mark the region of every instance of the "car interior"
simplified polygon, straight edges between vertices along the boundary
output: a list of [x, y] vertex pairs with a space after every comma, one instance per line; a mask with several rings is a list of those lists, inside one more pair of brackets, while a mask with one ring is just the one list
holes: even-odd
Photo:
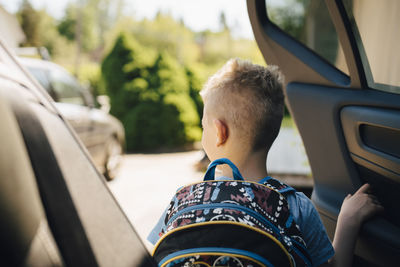
[[0, 107], [1, 129], [0, 176], [0, 215], [1, 219], [0, 234], [2, 238], [0, 262], [2, 266], [153, 266], [153, 261], [133, 228], [108, 189], [103, 178], [96, 169], [89, 157], [88, 153], [64, 119], [55, 109], [48, 95], [26, 71], [18, 64], [1, 43], [0, 52]]
[[374, 193], [385, 208], [384, 213], [363, 225], [357, 244], [355, 254], [355, 266], [396, 266], [400, 252], [400, 224], [399, 209], [396, 204], [400, 202], [400, 81], [398, 73], [399, 56], [396, 42], [391, 41], [399, 38], [397, 17], [390, 14], [400, 10], [400, 3], [395, 1], [380, 1], [379, 6], [373, 1], [305, 1], [305, 6], [287, 5], [288, 14], [295, 15], [303, 8], [304, 12], [301, 19], [305, 22], [301, 34], [283, 31], [281, 21], [275, 16], [271, 7], [274, 1], [247, 0], [248, 11], [256, 41], [267, 63], [279, 66], [286, 78], [286, 87], [285, 91], [287, 104], [300, 132], [311, 167], [314, 183], [312, 199], [318, 210], [329, 235], [332, 240], [334, 234], [337, 218], [343, 200], [346, 195], [355, 192], [363, 183], [369, 183], [373, 187]]

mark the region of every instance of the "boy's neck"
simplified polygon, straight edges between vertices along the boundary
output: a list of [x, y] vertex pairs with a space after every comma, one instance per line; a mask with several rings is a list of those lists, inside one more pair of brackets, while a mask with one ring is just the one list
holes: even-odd
[[257, 182], [268, 175], [266, 167], [267, 152], [262, 151], [264, 152], [255, 152], [249, 155], [245, 160], [240, 166], [239, 169], [241, 173], [245, 180]]
[[[254, 152], [250, 154], [245, 158], [238, 160], [232, 160], [239, 169], [242, 175], [245, 180], [257, 182], [268, 175], [266, 167], [267, 152], [261, 151], [263, 152]], [[220, 171], [222, 176], [231, 177], [232, 173], [230, 167], [226, 165], [217, 167]]]

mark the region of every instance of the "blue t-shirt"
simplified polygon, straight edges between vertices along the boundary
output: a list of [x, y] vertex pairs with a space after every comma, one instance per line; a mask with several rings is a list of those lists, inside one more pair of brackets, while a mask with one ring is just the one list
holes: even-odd
[[[298, 225], [303, 235], [304, 240], [307, 244], [307, 248], [312, 260], [313, 266], [320, 266], [334, 256], [334, 250], [328, 237], [326, 231], [316, 210], [310, 199], [305, 196], [302, 192], [294, 192], [296, 193], [286, 195], [291, 214]], [[165, 210], [160, 219], [147, 238], [153, 245], [160, 239], [159, 234], [165, 225], [164, 222], [167, 210]], [[217, 178], [218, 180], [222, 178]]]

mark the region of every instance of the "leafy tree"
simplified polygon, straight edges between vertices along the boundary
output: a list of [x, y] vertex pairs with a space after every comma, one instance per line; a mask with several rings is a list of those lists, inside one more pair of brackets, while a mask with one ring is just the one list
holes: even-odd
[[75, 40], [76, 30], [76, 20], [74, 7], [72, 5], [68, 5], [65, 16], [64, 17], [60, 22], [57, 27], [58, 30], [61, 35], [65, 36], [68, 40], [72, 41]]
[[171, 148], [184, 144], [185, 141], [184, 126], [183, 122], [179, 120], [179, 112], [176, 106], [169, 104], [162, 104], [156, 101], [144, 101], [137, 105], [134, 109], [130, 110], [122, 120], [125, 128], [127, 139], [127, 149], [130, 151], [138, 151]]
[[229, 29], [226, 19], [226, 16], [224, 12], [222, 11], [220, 14], [219, 23], [220, 21], [220, 27], [222, 31], [230, 30]]
[[180, 64], [198, 61], [200, 54], [199, 48], [195, 41], [195, 33], [188, 28], [180, 21], [175, 19], [170, 15], [159, 12], [153, 21], [143, 20], [132, 25], [131, 32], [140, 43], [145, 46], [152, 47], [160, 52], [166, 52], [170, 55], [178, 60]]
[[85, 83], [90, 87], [91, 91], [95, 97], [101, 95], [106, 95], [105, 87], [103, 83], [104, 82], [101, 78], [101, 70], [99, 64], [93, 62], [91, 63], [87, 63], [80, 65], [78, 72], [79, 74], [77, 77], [83, 85]]
[[[304, 41], [304, 36], [303, 31], [305, 23], [305, 17], [306, 8], [309, 4], [311, 0], [285, 0], [279, 5], [275, 6], [271, 5], [270, 9], [268, 12], [271, 19], [285, 31], [297, 39]], [[319, 0], [314, 2], [320, 2]]]
[[148, 86], [147, 81], [142, 77], [146, 77], [146, 70], [154, 58], [154, 52], [144, 48], [131, 37], [127, 34], [121, 33], [117, 39], [113, 48], [110, 52], [104, 59], [102, 65], [102, 73], [106, 90], [110, 97], [111, 103], [111, 113], [120, 118], [124, 116], [125, 111], [127, 107], [137, 105], [140, 100], [140, 93], [146, 91]]
[[204, 104], [200, 94], [203, 84], [203, 82], [199, 75], [200, 71], [197, 70], [193, 67], [186, 66], [185, 69], [189, 85], [189, 94], [195, 104], [197, 112], [198, 115], [200, 119], [199, 122], [199, 126], [201, 126], [201, 119], [203, 115], [203, 110]]
[[48, 14], [45, 10], [35, 10], [31, 5], [28, 0], [24, 0], [21, 5], [20, 9], [17, 13], [17, 16], [24, 31], [26, 36], [26, 41], [21, 45], [26, 46], [33, 46], [37, 47], [44, 46], [48, 50], [50, 54], [53, 58], [57, 58], [62, 55], [66, 54], [70, 55], [72, 52], [71, 47], [63, 36], [61, 36], [57, 30], [56, 23], [55, 19]]
[[68, 41], [64, 36], [60, 35], [57, 29], [57, 23], [55, 19], [51, 16], [44, 10], [39, 10], [38, 12], [40, 19], [38, 26], [38, 37], [40, 41], [39, 46], [43, 46], [46, 47], [53, 59], [54, 58], [58, 58], [64, 55], [68, 55], [69, 56], [74, 53], [74, 49]]
[[40, 17], [38, 13], [32, 6], [28, 0], [23, 0], [20, 8], [18, 12], [17, 13], [17, 17], [20, 21], [21, 27], [24, 32], [26, 37], [26, 41], [21, 45], [25, 46], [39, 46], [40, 44], [39, 33], [38, 28], [40, 21]]
[[96, 10], [89, 3], [82, 2], [81, 1], [79, 5], [75, 4], [68, 4], [65, 15], [58, 25], [58, 30], [61, 35], [65, 36], [68, 40], [73, 41], [79, 41], [78, 45], [80, 45], [83, 51], [87, 52], [93, 50], [98, 46], [100, 38], [97, 31]]
[[199, 117], [194, 103], [189, 94], [188, 81], [184, 70], [174, 59], [166, 53], [160, 53], [154, 60], [154, 52], [143, 47], [128, 34], [121, 34], [117, 39], [114, 46], [104, 60], [102, 64], [102, 71], [107, 91], [111, 100], [111, 112], [123, 121], [126, 132], [128, 150], [133, 151], [153, 149], [161, 147], [174, 147], [184, 145], [200, 138]]
[[[164, 104], [175, 106], [179, 113], [178, 120], [182, 122], [184, 126], [184, 135], [182, 140], [176, 140], [177, 144], [182, 145], [188, 142], [192, 142], [201, 138], [201, 132], [199, 126], [200, 120], [199, 115], [197, 112], [196, 105], [190, 95], [189, 82], [184, 69], [175, 59], [164, 52], [159, 55], [150, 71], [151, 75], [156, 79], [150, 79], [150, 87], [158, 88], [158, 91]], [[157, 81], [153, 85], [152, 81]]]

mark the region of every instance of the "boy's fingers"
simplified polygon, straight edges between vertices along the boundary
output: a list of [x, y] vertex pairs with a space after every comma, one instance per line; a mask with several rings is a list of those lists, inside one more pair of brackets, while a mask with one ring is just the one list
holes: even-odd
[[379, 202], [378, 198], [376, 196], [372, 195], [368, 195], [370, 199], [374, 202]]
[[369, 189], [370, 191], [371, 186], [367, 183], [363, 185], [357, 190], [358, 191], [354, 194], [367, 193], [368, 193]]
[[375, 205], [374, 209], [376, 213], [380, 213], [384, 211], [384, 207], [379, 204], [373, 204]]
[[372, 200], [373, 203], [378, 205], [382, 205], [379, 200], [375, 199]]

